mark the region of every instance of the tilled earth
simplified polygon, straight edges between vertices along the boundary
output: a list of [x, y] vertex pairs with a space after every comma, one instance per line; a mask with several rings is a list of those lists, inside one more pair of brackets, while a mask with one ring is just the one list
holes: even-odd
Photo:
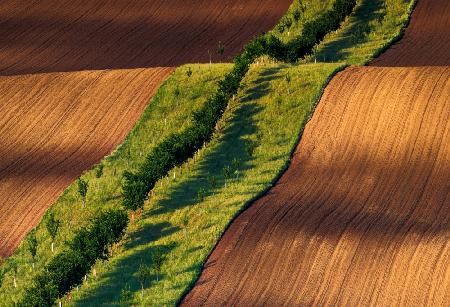
[[289, 168], [274, 187], [233, 222], [210, 256], [196, 285], [183, 301], [184, 306], [263, 306], [307, 306], [312, 305], [369, 306], [447, 306], [450, 301], [450, 34], [450, 2], [446, 0], [420, 0], [403, 39], [372, 63], [371, 67], [353, 67], [341, 72], [330, 82], [311, 120], [307, 125]]
[[[161, 83], [177, 65], [193, 62], [209, 62], [209, 50], [215, 62], [225, 60], [238, 52], [245, 42], [264, 31], [271, 29], [288, 8], [290, 1], [265, 0], [261, 1], [209, 0], [191, 2], [178, 0], [137, 1], [97, 0], [8, 0], [0, 2], [0, 238], [0, 257], [6, 257], [12, 253], [26, 233], [38, 223], [45, 211], [63, 190], [85, 170], [89, 168], [121, 143], [142, 113], [149, 100]], [[226, 50], [222, 59], [216, 52], [219, 41], [224, 43]]]

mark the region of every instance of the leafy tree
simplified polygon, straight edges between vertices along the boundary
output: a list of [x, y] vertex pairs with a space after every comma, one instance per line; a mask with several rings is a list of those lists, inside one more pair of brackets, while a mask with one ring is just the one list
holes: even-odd
[[185, 236], [187, 235], [187, 227], [189, 223], [189, 218], [188, 214], [185, 214], [181, 219], [181, 221], [183, 228]]
[[295, 9], [292, 14], [293, 18], [296, 21], [294, 22], [298, 22], [301, 16], [301, 11], [299, 9]]
[[158, 282], [159, 278], [159, 274], [160, 276], [162, 266], [166, 258], [161, 248], [157, 248], [152, 254], [152, 268], [156, 274], [156, 279]]
[[48, 218], [46, 222], [46, 227], [48, 232], [52, 239], [51, 248], [52, 254], [54, 251], [54, 242], [58, 232], [60, 225], [61, 224], [59, 220], [56, 219], [54, 213], [52, 212], [50, 212], [48, 216]]
[[213, 189], [217, 187], [217, 177], [213, 175], [209, 175], [207, 179], [208, 181], [208, 185]]
[[132, 173], [126, 171], [124, 174], [125, 182], [126, 182], [123, 191], [124, 198], [123, 203], [124, 207], [132, 212], [132, 220], [134, 220], [134, 215], [137, 210], [143, 208], [145, 200], [147, 197], [147, 185], [137, 176]]
[[17, 260], [13, 258], [9, 261], [7, 271], [8, 271], [12, 272], [13, 278], [13, 287], [16, 288], [17, 288], [17, 281], [16, 277], [18, 272], [19, 263], [18, 260]]
[[225, 180], [225, 188], [227, 184], [227, 180], [231, 179], [233, 171], [231, 166], [225, 166], [223, 169], [223, 173]]
[[31, 230], [28, 236], [26, 241], [27, 243], [27, 248], [30, 253], [32, 257], [32, 267], [34, 271], [35, 263], [35, 258], [37, 253], [38, 243], [36, 234], [37, 230], [35, 227], [33, 230]]
[[174, 95], [177, 99], [181, 94], [181, 91], [179, 87], [177, 86], [174, 91]]
[[[95, 175], [97, 179], [101, 178], [103, 175], [104, 166], [102, 163], [100, 164], [96, 167], [96, 170]], [[86, 187], [86, 191], [87, 193], [87, 189]], [[80, 188], [79, 189], [80, 191]], [[81, 193], [80, 194], [81, 196]]]
[[181, 94], [181, 91], [179, 87], [177, 86], [174, 91], [174, 95], [176, 100], [176, 104], [178, 107], [179, 103], [179, 98]]
[[121, 290], [120, 299], [120, 303], [126, 304], [129, 303], [132, 298], [132, 293], [129, 284], [126, 284], [124, 288]]
[[82, 199], [82, 205], [84, 209], [86, 202], [86, 197], [88, 189], [88, 182], [80, 178], [77, 180], [78, 186], [78, 192], [79, 194]]
[[6, 270], [1, 268], [0, 269], [0, 289], [3, 283], [3, 280], [6, 273]]
[[187, 71], [186, 72], [187, 77], [191, 78], [190, 77], [192, 76], [193, 72], [191, 68], [192, 67], [188, 67]]
[[291, 77], [289, 73], [287, 73], [285, 77], [285, 79], [288, 85], [288, 94], [290, 94], [290, 87]]
[[202, 187], [198, 190], [197, 195], [197, 200], [198, 202], [202, 202], [204, 199], [206, 195], [206, 189]]
[[141, 263], [137, 272], [137, 278], [141, 286], [141, 299], [143, 299], [144, 295], [144, 289], [145, 283], [151, 276], [151, 269], [149, 266], [142, 263]]
[[219, 41], [219, 43], [217, 48], [217, 52], [220, 56], [222, 60], [223, 59], [223, 55], [225, 51], [225, 47], [223, 43]]

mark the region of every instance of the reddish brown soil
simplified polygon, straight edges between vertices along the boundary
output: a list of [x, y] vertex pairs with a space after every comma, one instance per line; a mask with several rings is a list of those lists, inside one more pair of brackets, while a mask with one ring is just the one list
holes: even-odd
[[208, 50], [212, 51], [213, 61], [222, 60], [215, 53], [219, 40], [224, 42], [226, 50], [224, 59], [235, 54], [252, 36], [271, 28], [287, 9], [291, 1], [266, 0], [262, 1], [212, 0], [196, 1], [195, 4], [179, 0], [138, 1], [94, 0], [33, 0], [27, 1], [8, 0], [0, 2], [0, 242], [0, 257], [8, 256], [28, 231], [37, 224], [43, 214], [67, 185], [121, 143], [142, 112], [154, 92], [176, 65], [189, 62], [209, 62]]
[[[448, 0], [420, 0], [404, 40], [373, 63], [386, 66], [404, 65], [409, 67], [355, 67], [338, 74], [328, 86], [297, 148], [290, 167], [274, 187], [233, 222], [209, 258], [199, 280], [183, 302], [184, 306], [262, 306], [331, 306], [448, 306], [450, 299], [450, 74], [448, 52], [420, 53], [425, 50], [449, 45], [450, 9]], [[410, 46], [411, 37], [421, 37], [411, 29], [421, 30], [417, 25], [425, 25], [430, 37], [445, 41], [418, 42], [415, 49]], [[430, 19], [430, 13], [440, 11], [446, 18]], [[447, 36], [433, 35], [447, 31]]]
[[417, 5], [412, 15], [412, 21], [407, 28], [404, 36], [401, 41], [390, 48], [383, 54], [376, 59], [372, 61], [371, 66], [406, 67], [431, 66], [450, 66], [450, 12], [450, 1], [444, 0], [419, 0]]

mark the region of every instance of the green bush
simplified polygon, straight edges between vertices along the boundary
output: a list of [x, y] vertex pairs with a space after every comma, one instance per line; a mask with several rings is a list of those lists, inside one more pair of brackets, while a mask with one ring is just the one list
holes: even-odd
[[90, 224], [87, 228], [81, 229], [77, 232], [71, 242], [68, 243], [68, 248], [54, 257], [46, 266], [42, 272], [36, 276], [33, 280], [32, 286], [26, 290], [20, 306], [52, 306], [57, 298], [61, 297], [67, 293], [75, 286], [81, 284], [83, 278], [88, 272], [97, 259], [106, 259], [111, 245], [119, 241], [123, 234], [128, 223], [128, 217], [125, 211], [121, 210], [109, 210], [94, 217]]

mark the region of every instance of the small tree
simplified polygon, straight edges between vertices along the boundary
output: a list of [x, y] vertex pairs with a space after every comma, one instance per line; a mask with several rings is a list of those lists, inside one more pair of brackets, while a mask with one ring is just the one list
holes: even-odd
[[60, 221], [56, 219], [53, 212], [50, 212], [46, 223], [46, 227], [48, 232], [52, 239], [51, 248], [52, 254], [54, 251], [54, 242], [58, 232], [60, 225]]
[[225, 49], [225, 47], [223, 43], [219, 41], [218, 48], [217, 47], [217, 52], [220, 56], [222, 61], [223, 58], [223, 56]]
[[241, 160], [237, 158], [234, 158], [231, 163], [233, 171], [234, 175], [235, 173], [236, 179], [239, 177], [239, 171], [241, 164]]
[[103, 175], [104, 166], [102, 163], [100, 164], [96, 167], [96, 170], [95, 175], [97, 179], [101, 178]]
[[1, 268], [0, 269], [0, 289], [3, 283], [3, 280], [6, 273], [6, 270], [5, 270]]
[[181, 219], [181, 221], [183, 228], [185, 236], [186, 238], [187, 232], [187, 227], [189, 222], [189, 218], [188, 214], [185, 214]]
[[198, 202], [202, 202], [204, 199], [206, 195], [206, 189], [202, 187], [198, 190], [197, 195], [197, 200]]
[[187, 71], [186, 72], [187, 77], [191, 78], [190, 77], [192, 76], [193, 72], [191, 68], [192, 67], [188, 67]]
[[15, 259], [11, 259], [9, 262], [9, 266], [8, 268], [10, 272], [11, 270], [13, 277], [13, 287], [16, 288], [17, 288], [17, 281], [16, 277], [18, 272], [18, 266], [19, 264], [17, 260]]
[[285, 79], [288, 85], [288, 94], [290, 94], [290, 87], [291, 77], [289, 73], [285, 76]]
[[121, 290], [120, 299], [120, 303], [122, 303], [128, 305], [127, 303], [129, 303], [132, 298], [132, 293], [129, 284], [126, 284], [124, 288]]
[[86, 197], [88, 189], [88, 182], [80, 178], [79, 178], [77, 182], [78, 184], [78, 190], [79, 194], [82, 199], [82, 206], [84, 209], [86, 202]]
[[208, 180], [208, 184], [212, 190], [213, 189], [216, 188], [217, 184], [217, 177], [213, 175], [209, 175], [207, 179]]
[[27, 248], [31, 255], [32, 259], [32, 267], [34, 271], [35, 265], [35, 258], [37, 253], [38, 243], [36, 235], [36, 228], [32, 229], [34, 230], [31, 230], [27, 238]]
[[123, 204], [125, 208], [132, 212], [131, 220], [134, 221], [134, 217], [135, 213], [138, 209], [143, 209], [145, 200], [147, 197], [146, 188], [146, 184], [137, 176], [129, 172], [125, 172], [124, 175], [126, 182], [126, 187], [123, 192], [124, 196]]
[[152, 267], [154, 271], [156, 274], [156, 279], [158, 282], [159, 278], [159, 274], [160, 276], [162, 266], [165, 260], [165, 256], [161, 248], [157, 248], [152, 255]]
[[174, 95], [176, 100], [176, 104], [178, 107], [179, 103], [179, 98], [181, 94], [181, 91], [179, 87], [177, 86], [174, 91]]
[[139, 282], [141, 286], [141, 299], [143, 299], [144, 295], [144, 290], [145, 282], [150, 278], [151, 274], [151, 268], [141, 262], [141, 263], [137, 272], [137, 277]]
[[230, 166], [225, 166], [223, 169], [223, 173], [225, 180], [225, 188], [227, 185], [227, 180], [229, 180], [232, 176], [233, 170], [232, 172], [232, 167]]

